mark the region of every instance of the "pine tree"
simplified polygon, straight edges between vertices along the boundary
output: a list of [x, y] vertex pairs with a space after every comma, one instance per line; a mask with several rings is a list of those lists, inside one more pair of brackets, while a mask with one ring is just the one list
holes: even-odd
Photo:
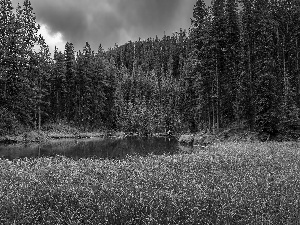
[[103, 49], [101, 45], [100, 44], [97, 54], [93, 57], [92, 62], [92, 71], [93, 69], [92, 76], [92, 93], [91, 114], [91, 121], [94, 126], [102, 126], [103, 124], [103, 117], [106, 99], [106, 97], [104, 91], [106, 83], [105, 76], [105, 54]]
[[223, 122], [225, 126], [226, 126], [235, 121], [238, 114], [239, 114], [238, 109], [234, 108], [235, 107], [234, 103], [238, 102], [237, 95], [237, 82], [240, 71], [240, 51], [241, 53], [240, 45], [241, 47], [240, 38], [240, 30], [237, 6], [237, 0], [227, 0], [225, 10], [226, 27], [225, 34], [225, 57], [224, 61], [225, 66], [224, 71], [224, 76], [221, 82], [223, 87], [223, 96], [225, 97], [222, 102], [222, 112]]
[[257, 1], [254, 3], [253, 12], [254, 21], [256, 24], [254, 32], [255, 35], [253, 56], [256, 66], [253, 70], [253, 80], [255, 83], [255, 96], [254, 100], [255, 106], [255, 126], [257, 131], [269, 133], [273, 135], [277, 132], [279, 119], [279, 109], [278, 104], [280, 100], [278, 91], [280, 90], [280, 79], [278, 79], [276, 68], [276, 64], [274, 58], [273, 30], [270, 6], [266, 0], [262, 1]]
[[193, 50], [189, 54], [182, 71], [181, 79], [183, 88], [185, 93], [184, 95], [183, 102], [185, 102], [183, 112], [189, 126], [189, 130], [193, 132], [197, 131], [197, 124], [196, 115], [200, 115], [200, 118], [206, 120], [203, 116], [205, 114], [202, 109], [202, 106], [206, 104], [205, 100], [200, 102], [199, 101], [205, 94], [205, 87], [202, 78], [203, 74], [205, 74], [200, 65], [203, 60], [202, 56], [207, 39], [207, 35], [208, 15], [208, 11], [205, 4], [203, 0], [198, 0], [194, 8], [193, 14], [192, 25], [190, 35]]
[[105, 68], [105, 75], [104, 79], [106, 84], [103, 91], [105, 95], [105, 99], [104, 110], [103, 119], [106, 126], [110, 128], [115, 129], [116, 127], [116, 113], [114, 110], [115, 102], [116, 82], [116, 78], [117, 74], [118, 74], [116, 65], [113, 58], [111, 58], [108, 62], [106, 59]]
[[34, 14], [30, 2], [27, 0], [24, 3], [22, 8], [19, 3], [14, 14], [13, 9], [10, 1], [6, 1], [2, 0], [1, 5], [1, 65], [3, 85], [3, 104], [11, 113], [15, 114], [17, 118], [20, 122], [32, 126], [34, 110], [35, 87], [32, 79], [29, 62], [34, 52], [33, 48], [38, 42], [38, 37], [37, 32], [39, 27], [36, 23]]
[[1, 102], [1, 107], [8, 107], [11, 103], [9, 102], [10, 90], [13, 81], [12, 80], [13, 76], [11, 66], [10, 68], [11, 62], [10, 63], [12, 56], [8, 53], [10, 53], [9, 48], [10, 42], [12, 41], [14, 33], [13, 34], [14, 28], [15, 16], [13, 10], [12, 4], [10, 0], [1, 0], [0, 3], [0, 30], [0, 66], [0, 78], [1, 89], [0, 87], [1, 95], [0, 94]]
[[29, 64], [31, 68], [30, 70], [32, 79], [31, 82], [33, 86], [34, 94], [34, 119], [35, 129], [41, 130], [42, 121], [43, 122], [50, 119], [48, 113], [50, 109], [48, 104], [49, 100], [50, 79], [51, 73], [52, 60], [50, 56], [51, 56], [48, 45], [45, 42], [44, 38], [40, 34], [39, 39], [39, 51], [34, 53], [31, 57]]
[[211, 36], [213, 39], [213, 52], [215, 64], [215, 70], [212, 81], [212, 87], [211, 94], [212, 100], [213, 122], [213, 132], [217, 132], [224, 121], [220, 121], [224, 113], [220, 108], [226, 107], [226, 102], [224, 100], [226, 97], [226, 93], [223, 80], [224, 82], [225, 69], [224, 60], [225, 62], [224, 52], [226, 44], [225, 34], [226, 30], [225, 17], [225, 0], [213, 0], [212, 12], [213, 16], [211, 32]]
[[64, 120], [66, 115], [66, 104], [65, 106], [66, 100], [66, 81], [64, 63], [64, 54], [56, 48], [55, 47], [54, 56], [54, 64], [52, 69], [51, 80], [51, 95], [52, 99], [51, 100], [52, 116], [55, 122], [59, 122], [60, 120]]
[[66, 88], [66, 116], [68, 121], [70, 122], [74, 120], [75, 114], [75, 110], [73, 106], [75, 105], [76, 93], [76, 83], [75, 58], [74, 47], [72, 43], [67, 42], [65, 46], [65, 50], [64, 55], [65, 59], [64, 60], [65, 68]]
[[92, 69], [91, 65], [92, 61], [93, 53], [90, 46], [88, 42], [87, 41], [83, 49], [83, 53], [79, 52], [77, 58], [77, 80], [76, 84], [77, 88], [77, 101], [76, 120], [78, 124], [87, 128], [86, 126], [88, 126], [90, 119], [90, 108], [92, 100], [92, 95], [91, 97], [92, 89]]
[[12, 66], [14, 61], [9, 47], [14, 39], [14, 35], [15, 26], [14, 28], [15, 20], [15, 14], [13, 13], [13, 9], [12, 4], [10, 0], [1, 0], [0, 3], [0, 121], [0, 134], [5, 134], [5, 133], [13, 131], [18, 124], [18, 119], [15, 111], [13, 107], [13, 103], [14, 99], [13, 96], [15, 91], [14, 87], [15, 75], [15, 71]]
[[242, 30], [241, 34], [242, 44], [242, 71], [239, 80], [238, 91], [239, 95], [238, 102], [236, 102], [238, 108], [240, 112], [239, 119], [245, 119], [249, 125], [250, 130], [254, 130], [255, 117], [256, 111], [254, 99], [255, 90], [254, 89], [255, 85], [254, 70], [254, 60], [255, 46], [254, 42], [255, 34], [255, 24], [253, 8], [254, 8], [252, 0], [243, 0], [242, 3], [243, 7], [242, 16]]
[[192, 19], [191, 38], [191, 49], [189, 53], [189, 58], [186, 64], [187, 68], [191, 67], [193, 72], [196, 79], [194, 83], [194, 87], [196, 91], [197, 100], [196, 101], [196, 110], [197, 120], [202, 130], [206, 128], [210, 130], [213, 127], [212, 122], [212, 100], [211, 102], [212, 72], [210, 71], [214, 71], [212, 62], [211, 57], [213, 54], [212, 50], [211, 31], [211, 24], [212, 20], [208, 10], [205, 5], [204, 1], [198, 1], [194, 9], [194, 18], [198, 18], [193, 20]]
[[286, 0], [278, 2], [276, 0], [272, 5], [272, 23], [274, 31], [272, 32], [276, 32], [276, 37], [274, 41], [274, 52], [276, 64], [276, 70], [278, 73], [277, 77], [282, 79], [283, 88], [281, 104], [282, 104], [281, 109], [282, 119], [286, 121], [289, 120], [294, 120], [299, 118], [299, 109], [297, 109], [295, 95], [296, 97], [296, 84], [292, 82], [298, 78], [294, 74], [294, 66], [291, 66], [294, 56], [294, 49], [295, 43], [294, 39], [299, 29], [299, 25], [297, 25], [297, 19], [296, 21], [292, 18], [298, 14], [299, 17], [299, 11], [294, 11], [295, 9], [290, 0]]

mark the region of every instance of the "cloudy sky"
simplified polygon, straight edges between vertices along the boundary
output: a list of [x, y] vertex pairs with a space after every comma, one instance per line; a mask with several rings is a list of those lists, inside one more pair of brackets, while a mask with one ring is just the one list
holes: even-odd
[[[55, 45], [63, 52], [65, 43], [68, 41], [74, 44], [76, 50], [82, 49], [86, 41], [90, 43], [93, 49], [97, 50], [100, 42], [104, 48], [113, 47], [115, 43], [120, 45], [125, 43], [130, 40], [136, 40], [140, 37], [143, 39], [150, 37], [161, 36], [165, 33], [169, 35], [181, 28], [188, 29], [190, 25], [190, 19], [192, 16], [193, 7], [197, 0], [31, 0], [32, 5], [38, 22], [41, 26], [41, 32], [50, 48], [52, 52]], [[17, 2], [23, 2], [23, 0], [11, 0], [15, 6]], [[210, 2], [210, 0], [205, 1]]]

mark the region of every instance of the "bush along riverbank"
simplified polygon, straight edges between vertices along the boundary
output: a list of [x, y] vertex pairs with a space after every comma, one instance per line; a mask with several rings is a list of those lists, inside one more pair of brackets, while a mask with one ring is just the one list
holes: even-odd
[[169, 137], [176, 138], [176, 136], [160, 133], [155, 134], [146, 136], [139, 135], [138, 133], [130, 133], [111, 131], [98, 131], [82, 132], [78, 131], [74, 132], [66, 131], [30, 131], [26, 132], [16, 135], [8, 135], [0, 136], [0, 144], [9, 144], [33, 142], [44, 142], [52, 140], [63, 139], [77, 139], [100, 138], [115, 138], [136, 137]]
[[82, 159], [77, 161], [59, 156], [50, 158], [7, 160], [0, 160], [0, 224], [7, 224], [218, 224], [222, 223], [231, 224], [297, 224], [300, 220], [300, 193], [299, 143], [231, 143], [215, 145], [206, 150], [191, 154], [186, 154], [139, 157], [129, 157], [123, 160], [110, 160]]
[[134, 132], [128, 132], [126, 133], [121, 131], [109, 130], [104, 128], [88, 130], [80, 128], [77, 128], [71, 125], [64, 123], [56, 123], [52, 124], [47, 124], [41, 127], [41, 131], [30, 129], [24, 129], [8, 133], [8, 132], [4, 133], [0, 133], [0, 144], [10, 144], [26, 142], [43, 142], [55, 139], [78, 139], [106, 137], [115, 138], [124, 138], [128, 136], [151, 137], [170, 137], [177, 138], [176, 133], [175, 135], [169, 131], [165, 133], [160, 133], [148, 134], [146, 135], [142, 133]]
[[42, 127], [41, 131], [35, 130], [28, 130], [20, 131], [17, 133], [7, 134], [0, 136], [0, 143], [9, 144], [24, 142], [44, 142], [49, 140], [58, 139], [78, 139], [98, 137], [102, 137], [116, 135], [123, 135], [119, 132], [103, 131], [97, 130], [87, 131], [65, 124], [49, 124]]
[[31, 132], [26, 132], [22, 134], [16, 135], [7, 135], [0, 137], [0, 143], [7, 144], [11, 144], [25, 142], [44, 142], [55, 139], [82, 139], [86, 138], [103, 137], [107, 135], [103, 132], [79, 132], [75, 133], [55, 132], [33, 131], [29, 131]]
[[270, 134], [256, 132], [243, 128], [234, 128], [236, 127], [221, 130], [215, 134], [208, 132], [186, 133], [181, 134], [179, 133], [174, 133], [169, 130], [163, 133], [144, 134], [136, 132], [126, 132], [103, 129], [93, 130], [88, 130], [71, 126], [67, 124], [55, 123], [57, 124], [50, 124], [44, 125], [40, 131], [34, 130], [27, 130], [16, 133], [4, 135], [0, 135], [0, 144], [11, 144], [23, 142], [43, 142], [55, 139], [80, 139], [100, 137], [124, 138], [129, 136], [150, 137], [163, 137], [176, 138], [182, 145], [197, 146], [208, 146], [216, 143], [232, 141], [238, 142], [243, 141], [249, 142], [256, 141], [268, 141], [272, 140], [279, 141], [295, 141], [300, 140], [300, 129], [297, 128], [293, 129], [289, 128], [283, 129], [270, 139]]
[[295, 124], [288, 126], [282, 126], [279, 131], [272, 135], [266, 132], [259, 132], [251, 131], [243, 127], [228, 127], [230, 128], [220, 130], [218, 133], [214, 134], [207, 132], [201, 132], [190, 134], [184, 134], [180, 136], [178, 140], [181, 144], [197, 146], [207, 146], [215, 143], [228, 142], [255, 142], [259, 141], [263, 142], [268, 141], [276, 141], [280, 142], [285, 141], [300, 141], [300, 126]]

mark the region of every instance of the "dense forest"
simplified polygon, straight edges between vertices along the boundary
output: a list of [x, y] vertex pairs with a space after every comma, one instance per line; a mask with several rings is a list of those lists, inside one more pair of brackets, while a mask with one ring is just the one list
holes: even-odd
[[37, 129], [46, 124], [55, 123], [67, 123], [73, 126], [88, 129], [110, 129], [147, 134], [169, 130], [176, 132], [196, 132], [200, 130], [215, 132], [227, 127], [238, 126], [246, 129], [273, 134], [279, 131], [285, 123], [292, 123], [299, 120], [300, 98], [300, 0], [213, 0], [210, 7], [206, 6], [203, 0], [198, 0], [194, 8], [189, 31], [182, 30], [170, 36], [165, 35], [161, 38], [156, 37], [145, 40], [130, 41], [123, 45], [104, 50], [101, 46], [95, 52], [87, 42], [81, 51], [75, 52], [73, 43], [66, 43], [64, 53], [56, 49], [52, 58], [45, 40], [38, 33], [39, 28], [30, 1], [26, 0], [14, 9], [10, 0], [0, 0], [1, 7], [0, 28], [0, 134], [14, 131], [26, 127]]

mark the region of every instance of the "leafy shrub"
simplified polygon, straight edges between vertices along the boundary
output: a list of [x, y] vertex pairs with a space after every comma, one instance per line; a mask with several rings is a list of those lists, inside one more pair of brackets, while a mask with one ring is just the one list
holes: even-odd
[[6, 135], [4, 134], [14, 133], [18, 131], [18, 129], [21, 129], [21, 126], [14, 113], [11, 112], [5, 108], [0, 108], [0, 135]]
[[77, 133], [79, 132], [78, 129], [77, 129], [65, 122], [61, 121], [62, 122], [54, 123], [50, 123], [43, 125], [42, 129], [45, 131], [57, 132], [64, 133]]

